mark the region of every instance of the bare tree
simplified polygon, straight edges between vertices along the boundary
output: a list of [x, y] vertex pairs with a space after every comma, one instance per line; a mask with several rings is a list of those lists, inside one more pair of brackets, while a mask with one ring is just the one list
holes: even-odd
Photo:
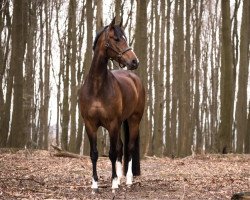
[[170, 29], [171, 25], [170, 22], [171, 8], [172, 2], [169, 0], [167, 0], [167, 16], [166, 21], [167, 19], [166, 34], [166, 93], [166, 113], [165, 130], [166, 128], [165, 135], [165, 146], [164, 155], [170, 156], [171, 154], [171, 144], [170, 119], [171, 119], [170, 114], [170, 108], [171, 96], [171, 92], [170, 87], [171, 89], [170, 82], [170, 66], [171, 68], [170, 59], [171, 59], [170, 52]]
[[[86, 50], [83, 67], [84, 67], [84, 78], [85, 78], [90, 68], [92, 59], [92, 50], [93, 34], [92, 32], [93, 28], [93, 19], [94, 17], [93, 12], [92, 1], [90, 0], [86, 0], [86, 11], [87, 35], [87, 41]], [[89, 153], [89, 142], [87, 136], [87, 134], [85, 134], [84, 137], [84, 152], [83, 150], [84, 155], [90, 154]]]
[[244, 0], [243, 3], [242, 21], [241, 23], [240, 44], [240, 59], [239, 68], [238, 89], [237, 99], [236, 110], [236, 114], [235, 118], [237, 131], [237, 141], [236, 152], [238, 153], [242, 153], [244, 152], [243, 148], [245, 135], [247, 134], [247, 86], [248, 82], [249, 66], [249, 25], [250, 23], [249, 18], [250, 20], [249, 13], [249, 6], [250, 4], [248, 0]]
[[[7, 144], [8, 135], [9, 131], [10, 111], [12, 98], [13, 82], [13, 70], [11, 67], [7, 68], [7, 64], [10, 51], [11, 28], [11, 19], [9, 9], [9, 1], [5, 1], [5, 7], [1, 9], [1, 26], [0, 24], [1, 32], [0, 36], [1, 36], [0, 42], [1, 40], [0, 52], [1, 56], [0, 63], [0, 133], [1, 131], [0, 138], [0, 147], [5, 147]], [[3, 31], [3, 24], [4, 26], [3, 20], [6, 19], [6, 35], [7, 33], [6, 39], [5, 46], [2, 46]], [[5, 100], [4, 97], [4, 92], [2, 86], [3, 86], [4, 74], [6, 74], [5, 81], [6, 79], [6, 85]], [[3, 5], [2, 3], [1, 6]]]
[[222, 74], [221, 78], [222, 78], [221, 84], [222, 89], [221, 93], [222, 97], [221, 102], [221, 121], [219, 131], [219, 137], [220, 135], [219, 144], [219, 152], [226, 153], [230, 150], [231, 150], [232, 142], [232, 123], [231, 119], [232, 111], [232, 103], [233, 105], [232, 98], [232, 54], [231, 35], [230, 12], [230, 1], [221, 1], [222, 19], [222, 41], [221, 64], [221, 74]]
[[[161, 10], [164, 19], [162, 20], [163, 30], [161, 30], [161, 36], [160, 33], [160, 14], [158, 11], [158, 2], [159, 1], [155, 0], [154, 3], [155, 26], [155, 35], [154, 40], [155, 44], [154, 55], [154, 75], [155, 91], [154, 102], [155, 100], [154, 107], [154, 120], [152, 148], [153, 154], [157, 156], [161, 156], [162, 154], [163, 140], [163, 131], [160, 126], [163, 122], [163, 113], [159, 110], [163, 110], [163, 106], [161, 106], [163, 102], [163, 90], [162, 92], [163, 84], [163, 76], [164, 54], [164, 47], [160, 46], [160, 36], [162, 40], [163, 38], [164, 40], [165, 14], [165, 1], [161, 1], [164, 2], [161, 6]], [[159, 61], [159, 50], [161, 47], [160, 64]], [[164, 45], [164, 42], [161, 42], [162, 45]]]
[[70, 63], [71, 75], [71, 95], [70, 100], [71, 104], [70, 111], [70, 117], [71, 121], [70, 126], [70, 133], [69, 150], [72, 152], [76, 152], [76, 114], [77, 98], [77, 94], [76, 75], [76, 56], [77, 52], [76, 23], [76, 0], [70, 0], [69, 5], [69, 22], [68, 24], [70, 32], [69, 38], [71, 45], [70, 45], [72, 50], [71, 51]]
[[27, 1], [14, 0], [13, 5], [13, 13], [12, 36], [12, 51], [10, 64], [12, 69], [13, 69], [14, 83], [13, 110], [11, 128], [11, 130], [9, 138], [8, 143], [10, 147], [24, 147], [26, 140], [26, 135], [23, 128], [23, 64], [25, 48], [27, 29]]
[[[134, 50], [137, 55], [140, 62], [140, 67], [138, 68], [138, 72], [142, 80], [145, 87], [147, 86], [147, 40], [148, 42], [147, 35], [147, 2], [143, 0], [138, 0], [137, 3], [136, 23], [135, 36]], [[146, 148], [148, 140], [148, 134], [151, 134], [148, 132], [147, 113], [147, 109], [145, 109], [144, 113], [140, 127], [141, 149], [141, 154], [144, 155]], [[147, 101], [145, 107], [147, 108]]]

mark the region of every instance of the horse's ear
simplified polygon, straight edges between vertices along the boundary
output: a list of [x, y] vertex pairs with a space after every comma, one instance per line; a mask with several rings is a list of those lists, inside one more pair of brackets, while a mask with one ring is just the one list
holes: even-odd
[[121, 20], [119, 26], [122, 27], [123, 25], [123, 17], [121, 17]]
[[109, 26], [112, 28], [113, 26], [114, 28], [115, 22], [116, 17], [115, 16]]

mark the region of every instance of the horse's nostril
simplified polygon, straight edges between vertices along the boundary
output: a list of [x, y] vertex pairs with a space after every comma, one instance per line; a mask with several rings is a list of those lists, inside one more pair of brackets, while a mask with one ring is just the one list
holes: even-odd
[[138, 66], [139, 63], [137, 59], [133, 59], [132, 62], [133, 67], [134, 66]]

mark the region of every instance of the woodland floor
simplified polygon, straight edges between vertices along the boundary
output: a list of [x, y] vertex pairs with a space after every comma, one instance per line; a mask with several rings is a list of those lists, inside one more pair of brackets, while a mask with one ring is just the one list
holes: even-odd
[[55, 157], [52, 152], [44, 151], [33, 151], [35, 152], [20, 151], [13, 153], [0, 151], [0, 199], [214, 199], [230, 199], [234, 193], [250, 191], [250, 155], [237, 155], [233, 154], [227, 155], [207, 155], [191, 157], [180, 159], [161, 158], [147, 157], [141, 161], [142, 176], [134, 178], [134, 183], [129, 189], [125, 184], [125, 177], [121, 186], [114, 195], [111, 191], [111, 181], [110, 177], [111, 171], [111, 165], [108, 158], [99, 158], [98, 163], [98, 170], [100, 190], [98, 194], [91, 194], [91, 163], [89, 158], [85, 157], [80, 159], [74, 158], [69, 158]]

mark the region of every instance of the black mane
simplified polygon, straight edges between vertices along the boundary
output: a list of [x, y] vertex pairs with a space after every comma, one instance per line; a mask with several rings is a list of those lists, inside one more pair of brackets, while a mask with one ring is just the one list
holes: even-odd
[[93, 46], [93, 50], [95, 50], [96, 45], [99, 38], [101, 34], [105, 31], [108, 26], [105, 26], [104, 29], [97, 33], [95, 38]]
[[[116, 25], [113, 27], [114, 29], [115, 36], [119, 38], [119, 39], [123, 37], [121, 36], [125, 36], [126, 39], [126, 37], [123, 30], [120, 26]], [[97, 42], [102, 33], [109, 27], [107, 26], [105, 26], [104, 29], [97, 33], [96, 37], [95, 38], [93, 46], [93, 49], [94, 51], [97, 44]]]

